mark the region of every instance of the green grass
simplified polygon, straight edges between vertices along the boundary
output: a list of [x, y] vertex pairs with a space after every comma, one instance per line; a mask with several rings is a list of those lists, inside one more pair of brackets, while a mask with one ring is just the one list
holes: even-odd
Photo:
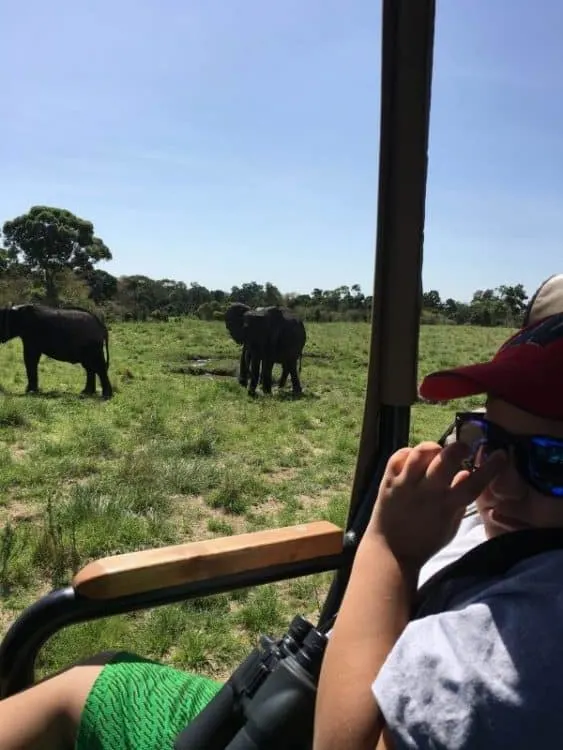
[[[111, 378], [117, 392], [111, 402], [78, 397], [85, 381], [81, 368], [43, 358], [40, 367], [41, 396], [24, 396], [25, 377], [19, 340], [0, 347], [0, 636], [19, 612], [51, 588], [66, 585], [81, 566], [100, 556], [324, 518], [344, 524], [360, 431], [367, 366], [369, 326], [362, 324], [308, 325], [308, 345], [301, 375], [306, 396], [298, 401], [280, 396], [249, 398], [234, 377], [239, 351], [226, 334], [223, 324], [192, 321], [113, 325], [110, 336]], [[330, 573], [206, 598], [126, 616], [113, 617], [63, 630], [46, 645], [41, 656], [40, 673], [50, 672], [84, 656], [107, 648], [134, 648], [138, 653], [224, 678], [262, 632], [279, 633], [297, 612], [316, 618], [330, 579]], [[508, 334], [508, 330], [428, 326], [421, 330], [420, 375], [436, 368], [488, 358]], [[413, 409], [411, 440], [436, 439], [451, 420], [455, 406], [417, 404]], [[191, 374], [200, 367], [227, 375]]]

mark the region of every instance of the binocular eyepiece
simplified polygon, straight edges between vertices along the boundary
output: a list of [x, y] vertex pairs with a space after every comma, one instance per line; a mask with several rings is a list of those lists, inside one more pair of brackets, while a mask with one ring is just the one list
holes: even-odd
[[283, 638], [276, 640], [268, 636], [261, 636], [259, 644], [239, 666], [218, 693], [178, 737], [173, 750], [257, 750], [262, 749], [275, 750], [290, 747], [294, 750], [308, 750], [312, 747], [315, 695], [323, 656], [328, 637], [301, 616], [295, 616]]

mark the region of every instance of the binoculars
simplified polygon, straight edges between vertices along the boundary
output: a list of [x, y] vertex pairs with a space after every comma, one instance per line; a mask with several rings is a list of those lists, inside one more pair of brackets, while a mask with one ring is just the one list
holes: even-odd
[[174, 750], [279, 750], [290, 748], [294, 750], [308, 750], [312, 749], [315, 700], [319, 674], [328, 636], [298, 614], [293, 620], [284, 636], [277, 641], [268, 636], [261, 636], [259, 644], [239, 666], [217, 694], [176, 739]]

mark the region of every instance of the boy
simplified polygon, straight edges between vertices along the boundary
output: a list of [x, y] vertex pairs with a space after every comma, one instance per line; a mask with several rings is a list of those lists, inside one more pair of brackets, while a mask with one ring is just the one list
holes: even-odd
[[[431, 374], [421, 384], [422, 397], [443, 401], [481, 393], [488, 394], [485, 415], [468, 414], [459, 418], [458, 441], [443, 449], [431, 442], [400, 450], [389, 461], [370, 524], [357, 553], [350, 582], [325, 654], [318, 693], [314, 750], [394, 748], [519, 748], [559, 746], [563, 739], [563, 715], [560, 704], [563, 681], [563, 652], [559, 635], [563, 621], [563, 549], [541, 553], [516, 564], [504, 578], [492, 578], [456, 595], [447, 610], [408, 622], [420, 572], [429, 559], [453, 538], [467, 505], [476, 500], [487, 539], [525, 528], [563, 527], [563, 315], [559, 313], [522, 330], [504, 344], [491, 362]], [[460, 470], [463, 459], [474, 458], [475, 471]]]

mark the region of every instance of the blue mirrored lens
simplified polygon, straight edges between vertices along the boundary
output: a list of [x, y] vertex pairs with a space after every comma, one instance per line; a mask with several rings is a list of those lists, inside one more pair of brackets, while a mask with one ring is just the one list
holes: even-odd
[[530, 477], [538, 487], [548, 488], [552, 494], [563, 495], [563, 442], [541, 437], [533, 437], [529, 442], [527, 464]]
[[563, 440], [546, 437], [513, 435], [485, 418], [472, 414], [458, 415], [457, 439], [470, 447], [471, 455], [466, 464], [466, 468], [478, 467], [493, 451], [500, 449], [513, 452], [517, 468], [523, 479], [539, 491], [552, 496], [563, 497]]

